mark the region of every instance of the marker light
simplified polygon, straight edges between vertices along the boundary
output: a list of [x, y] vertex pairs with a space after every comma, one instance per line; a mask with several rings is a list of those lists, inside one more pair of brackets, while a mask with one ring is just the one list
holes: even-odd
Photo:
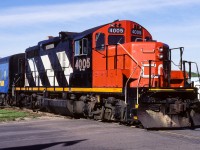
[[163, 48], [161, 46], [159, 49], [159, 52], [163, 52]]
[[159, 56], [159, 59], [163, 59], [163, 54], [159, 54], [158, 58]]

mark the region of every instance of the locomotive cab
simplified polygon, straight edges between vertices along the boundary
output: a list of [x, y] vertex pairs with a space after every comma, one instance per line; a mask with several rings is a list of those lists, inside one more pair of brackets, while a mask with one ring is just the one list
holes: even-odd
[[92, 56], [92, 40], [91, 35], [92, 31], [90, 30], [84, 32], [79, 34], [74, 40], [74, 61], [73, 59], [74, 65], [74, 71], [73, 78], [71, 82], [73, 87], [86, 87], [91, 88], [92, 86], [92, 62], [91, 64]]

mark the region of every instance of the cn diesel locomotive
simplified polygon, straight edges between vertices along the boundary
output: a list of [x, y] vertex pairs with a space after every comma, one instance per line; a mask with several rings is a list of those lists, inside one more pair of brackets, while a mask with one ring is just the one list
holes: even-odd
[[[115, 121], [130, 124], [137, 123], [141, 123], [144, 128], [165, 128], [188, 127], [198, 127], [200, 124], [200, 103], [198, 99], [198, 90], [191, 81], [191, 67], [194, 62], [186, 61], [182, 59], [183, 47], [172, 49], [167, 44], [154, 40], [151, 34], [142, 26], [135, 22], [127, 20], [116, 20], [116, 21], [89, 29], [82, 32], [60, 32], [58, 37], [51, 37], [47, 40], [41, 41], [36, 45], [26, 49], [24, 54], [17, 54], [0, 60], [0, 85], [1, 101], [6, 102], [11, 105], [16, 105], [22, 107], [28, 107], [34, 109], [42, 109], [65, 115], [69, 115], [75, 117], [82, 117], [105, 121]], [[179, 69], [173, 69], [172, 52], [177, 49], [180, 53], [180, 58]]]

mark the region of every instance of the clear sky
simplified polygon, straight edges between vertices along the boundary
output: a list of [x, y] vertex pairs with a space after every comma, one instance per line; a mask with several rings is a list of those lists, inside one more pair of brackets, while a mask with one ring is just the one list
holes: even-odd
[[167, 44], [172, 48], [181, 46], [185, 47], [184, 55], [184, 59], [196, 61], [200, 67], [200, 0], [6, 0], [0, 2], [0, 57], [7, 56], [16, 53], [24, 52], [27, 47], [34, 46], [40, 41], [46, 39], [48, 35], [57, 36], [59, 31], [74, 31], [79, 32], [88, 29], [92, 27], [111, 22], [117, 19], [124, 20], [131, 20], [137, 22], [149, 30], [155, 40], [163, 42]]

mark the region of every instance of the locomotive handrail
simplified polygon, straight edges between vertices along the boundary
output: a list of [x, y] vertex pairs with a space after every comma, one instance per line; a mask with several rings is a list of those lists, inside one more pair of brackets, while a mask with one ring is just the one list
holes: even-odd
[[200, 84], [198, 84], [194, 86], [198, 89], [198, 98], [200, 102]]
[[[160, 74], [161, 70], [159, 69], [162, 68], [162, 65], [159, 65], [158, 68], [158, 74], [157, 75], [155, 74], [151, 74], [151, 68], [156, 66], [155, 65], [155, 64], [151, 62], [159, 62], [161, 61], [153, 60], [145, 60], [141, 62], [142, 64], [142, 68], [147, 67], [149, 67], [149, 74], [147, 75], [142, 74], [141, 76], [144, 78], [147, 77], [145, 78], [149, 78], [149, 86], [150, 88], [153, 83], [154, 82], [150, 80], [153, 79], [155, 79], [157, 77], [159, 80], [160, 76], [161, 72]], [[145, 62], [148, 62], [148, 64], [145, 64]], [[157, 83], [160, 84], [160, 83], [161, 82]]]
[[199, 85], [200, 83], [200, 77], [197, 63], [196, 62], [186, 61], [184, 59], [183, 64], [184, 78], [184, 84], [186, 84], [186, 74], [185, 63], [188, 63], [189, 65], [189, 78], [190, 80], [192, 76], [191, 75], [191, 65], [193, 62], [196, 66], [198, 78]]
[[36, 82], [34, 83], [37, 83], [38, 82], [39, 83], [35, 85], [38, 87], [39, 87], [40, 83], [39, 77], [40, 78], [39, 72], [35, 70], [36, 71], [31, 71], [31, 75], [32, 74], [34, 73], [35, 77], [34, 75], [35, 81], [38, 81]]
[[170, 62], [171, 60], [171, 55], [172, 57], [171, 51], [174, 50], [179, 49], [180, 51], [180, 65], [177, 65], [181, 68], [179, 69], [182, 70], [183, 61], [182, 58], [184, 50], [184, 47], [179, 47], [177, 48], [173, 48], [169, 49], [170, 54], [169, 52]]
[[[54, 92], [55, 90], [55, 69], [53, 72], [53, 75], [47, 75], [47, 77], [53, 77], [53, 82]], [[45, 72], [50, 71], [52, 71], [52, 69], [45, 69]]]
[[128, 52], [122, 44], [118, 43], [118, 46], [119, 44], [122, 48], [128, 55], [136, 64], [138, 64], [139, 67], [141, 68], [141, 67], [136, 59]]
[[16, 80], [16, 82], [14, 78], [13, 86], [15, 86], [15, 85], [19, 80], [21, 77], [20, 75]]
[[[142, 69], [137, 60], [127, 51], [125, 47], [123, 47], [123, 45], [119, 43], [116, 43], [122, 47], [122, 48], [128, 55], [137, 65], [137, 66], [135, 66], [133, 71], [127, 80], [125, 84], [125, 103], [127, 106], [127, 86], [129, 81], [136, 70], [138, 66], [139, 67], [141, 70], [142, 73]], [[138, 86], [140, 81], [141, 75], [140, 73], [138, 80], [137, 91], [137, 102], [136, 102], [138, 106], [139, 102], [139, 98], [138, 100], [139, 92], [138, 94], [139, 91]]]
[[[18, 83], [19, 79], [20, 81], [21, 76], [21, 74], [16, 80], [15, 82], [15, 77], [12, 85], [12, 90], [11, 88], [12, 92], [11, 90], [12, 96], [14, 96], [15, 84]], [[16, 74], [15, 76], [19, 75], [20, 74]]]
[[194, 63], [196, 65], [198, 78], [199, 78], [199, 84], [200, 82], [200, 76], [198, 66], [196, 62], [191, 62]]

